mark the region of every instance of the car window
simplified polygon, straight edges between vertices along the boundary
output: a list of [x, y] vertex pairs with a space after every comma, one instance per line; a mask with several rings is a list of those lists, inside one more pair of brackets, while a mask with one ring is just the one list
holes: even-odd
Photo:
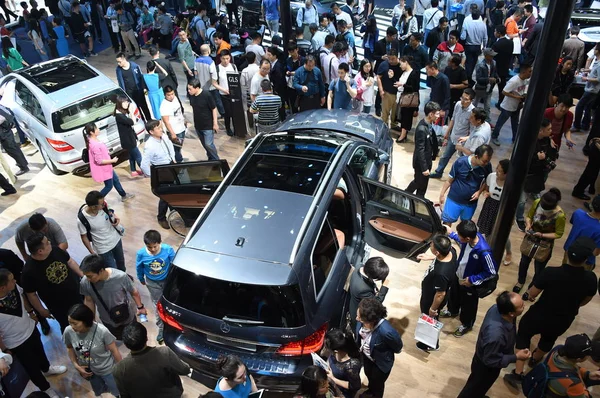
[[339, 245], [335, 230], [331, 225], [328, 219], [326, 219], [321, 230], [312, 253], [312, 269], [315, 292], [315, 296], [319, 296], [318, 295], [326, 281], [332, 268], [335, 257], [339, 247]]
[[81, 129], [85, 124], [98, 121], [112, 115], [114, 111], [117, 96], [125, 96], [125, 93], [119, 88], [117, 88], [78, 102], [61, 109], [52, 114], [53, 127], [56, 132], [65, 132], [77, 129]]
[[205, 163], [201, 165], [193, 164], [192, 165], [184, 163], [177, 165], [173, 165], [167, 168], [157, 168], [157, 185], [162, 187], [176, 185], [200, 184], [205, 183], [219, 182], [223, 180], [223, 174], [221, 164], [217, 162], [213, 164]]
[[361, 175], [371, 179], [378, 180], [380, 176], [385, 177], [385, 173], [379, 171], [385, 169], [383, 163], [379, 165], [378, 153], [376, 149], [365, 145], [358, 147], [354, 152], [349, 162], [349, 166], [357, 175]]
[[33, 116], [40, 122], [45, 125], [47, 125], [46, 119], [43, 113], [40, 103], [30, 90], [21, 82], [17, 82], [15, 90], [16, 90], [16, 101], [18, 105], [19, 105]]
[[407, 196], [397, 192], [393, 192], [380, 187], [376, 187], [373, 195], [372, 200], [383, 205], [385, 205], [397, 210], [401, 211], [412, 216], [413, 212], [413, 208], [414, 204], [412, 200]]

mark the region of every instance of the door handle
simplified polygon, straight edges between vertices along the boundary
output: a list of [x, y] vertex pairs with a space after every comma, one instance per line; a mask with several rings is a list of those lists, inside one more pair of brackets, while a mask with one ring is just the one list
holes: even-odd
[[378, 212], [382, 215], [390, 216], [388, 215], [390, 215], [389, 211], [385, 210], [381, 210]]

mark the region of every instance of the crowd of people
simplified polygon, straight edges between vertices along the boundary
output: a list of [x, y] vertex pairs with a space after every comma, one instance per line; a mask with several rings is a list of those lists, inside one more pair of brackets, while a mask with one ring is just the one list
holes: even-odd
[[[210, 1], [174, 3], [175, 17], [155, 1], [47, 1], [51, 16], [33, 0], [22, 4], [22, 23], [41, 61], [69, 54], [69, 39], [78, 44], [82, 57], [95, 56], [94, 45], [102, 45], [105, 23], [115, 55], [117, 82], [127, 95], [116, 97], [114, 114], [122, 147], [129, 155], [131, 177], [149, 176], [152, 166], [183, 162], [182, 147], [189, 127], [178, 91], [178, 76], [184, 76], [194, 129], [210, 161], [220, 159], [213, 139], [222, 121], [228, 136], [236, 135], [234, 103], [226, 75], [239, 72], [244, 111], [256, 115], [245, 120], [259, 131], [273, 131], [289, 114], [319, 108], [352, 110], [379, 117], [388, 125], [399, 146], [414, 139], [413, 161], [414, 178], [405, 190], [425, 197], [430, 178], [442, 178], [449, 163], [451, 168], [439, 194], [440, 216], [449, 233], [433, 235], [429, 251], [418, 258], [430, 262], [421, 284], [420, 312], [434, 319], [459, 317], [460, 324], [452, 336], [460, 338], [474, 329], [480, 299], [494, 291], [500, 270], [489, 244], [511, 160], [502, 158], [493, 169], [494, 146], [507, 145], [500, 139], [501, 128], [510, 118], [514, 143], [543, 26], [535, 1], [469, 0], [442, 5], [438, 0], [415, 1], [412, 8], [403, 0], [394, 8], [391, 26], [378, 26], [371, 0], [365, 3], [367, 19], [362, 25], [352, 11], [354, 0], [343, 7], [333, 3], [330, 12], [320, 15], [311, 0], [298, 10], [293, 39], [284, 44], [279, 33], [280, 5], [278, 0], [261, 1], [266, 27], [250, 32], [240, 26], [236, 0], [225, 1], [227, 13], [219, 16]], [[44, 334], [50, 333], [48, 318], [58, 321], [69, 360], [97, 395], [106, 392], [120, 397], [181, 396], [183, 389], [179, 376], [190, 374], [190, 367], [163, 344], [163, 326], [158, 305], [175, 252], [155, 229], [148, 230], [136, 255], [136, 277], [147, 290], [156, 319], [158, 347], [148, 346], [147, 309], [126, 267], [120, 219], [104, 200], [113, 187], [124, 201], [132, 200], [113, 168], [114, 163], [93, 122], [83, 128], [92, 179], [104, 187], [88, 193], [77, 215], [78, 232], [89, 254], [78, 264], [69, 254], [69, 243], [56, 220], [36, 213], [18, 227], [14, 239], [23, 260], [10, 250], [0, 249], [0, 372], [5, 375], [14, 356], [21, 363], [34, 384], [49, 397], [58, 397], [46, 377], [66, 372], [66, 366], [49, 365], [36, 323]], [[600, 44], [586, 56], [577, 25], [572, 27], [563, 47], [516, 215], [516, 225], [525, 234], [521, 244], [518, 277], [511, 292], [501, 292], [483, 320], [471, 365], [471, 373], [458, 397], [483, 398], [503, 369], [515, 362], [515, 370], [503, 376], [507, 383], [524, 391], [530, 387], [524, 370], [542, 363], [564, 376], [549, 381], [548, 388], [562, 396], [585, 396], [587, 387], [600, 379], [600, 373], [583, 369], [579, 364], [590, 357], [600, 362], [600, 333], [569, 336], [564, 345], [555, 345], [599, 288], [593, 269], [600, 250], [600, 194], [592, 199], [600, 166], [600, 124], [593, 123], [600, 89]], [[349, 282], [351, 328], [328, 330], [322, 353], [328, 366], [310, 366], [303, 372], [298, 397], [354, 397], [362, 388], [361, 371], [369, 382], [363, 397], [384, 397], [385, 384], [404, 342], [387, 318], [384, 302], [389, 286], [389, 267], [381, 257], [373, 257], [353, 272]], [[590, 130], [584, 151], [589, 161], [571, 195], [590, 202], [572, 214], [561, 267], [548, 267], [556, 241], [564, 236], [567, 219], [560, 190], [545, 187], [550, 173], [554, 170], [563, 139], [569, 151], [575, 147], [570, 133]], [[226, 354], [215, 363], [221, 377], [207, 397], [246, 397], [259, 388], [239, 357]], [[14, 113], [0, 106], [0, 141], [5, 152], [16, 160], [20, 175], [30, 171], [13, 133]], [[0, 17], [3, 67], [6, 73], [28, 66], [5, 24], [13, 14], [4, 8], [6, 17]], [[141, 153], [134, 126], [142, 119], [149, 136]], [[168, 230], [166, 201], [158, 200], [157, 224]], [[586, 86], [573, 114], [572, 87], [579, 78]], [[13, 174], [0, 177], [3, 196], [15, 193]], [[420, 71], [426, 72], [429, 98], [422, 103]], [[496, 86], [500, 114], [493, 125], [491, 109]], [[418, 349], [432, 354], [439, 349], [439, 341], [433, 346], [418, 341]], [[510, 240], [502, 263], [507, 266], [514, 262]], [[262, 44], [265, 28], [271, 33], [272, 45], [266, 48]], [[147, 50], [150, 60], [140, 68], [141, 50]], [[131, 354], [123, 357], [116, 345], [122, 341]], [[532, 260], [535, 272], [523, 293]], [[475, 223], [474, 219], [480, 197], [484, 204]], [[365, 54], [361, 60], [355, 48], [361, 44]], [[16, 123], [22, 146], [28, 144]], [[536, 302], [525, 313], [524, 301]], [[542, 336], [534, 349], [530, 339]]]

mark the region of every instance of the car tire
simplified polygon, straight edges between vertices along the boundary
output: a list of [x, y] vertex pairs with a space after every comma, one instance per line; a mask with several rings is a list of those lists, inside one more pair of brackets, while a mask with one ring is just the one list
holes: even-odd
[[56, 175], [63, 175], [68, 173], [66, 172], [58, 169], [54, 163], [52, 161], [48, 155], [46, 151], [38, 141], [37, 144], [39, 150], [46, 165], [51, 172]]

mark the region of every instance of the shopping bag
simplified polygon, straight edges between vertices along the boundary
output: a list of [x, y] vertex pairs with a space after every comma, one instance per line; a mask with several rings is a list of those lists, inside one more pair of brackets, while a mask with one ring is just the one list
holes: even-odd
[[423, 313], [417, 322], [415, 330], [415, 340], [433, 348], [437, 347], [437, 345], [441, 331], [443, 327], [443, 323]]

